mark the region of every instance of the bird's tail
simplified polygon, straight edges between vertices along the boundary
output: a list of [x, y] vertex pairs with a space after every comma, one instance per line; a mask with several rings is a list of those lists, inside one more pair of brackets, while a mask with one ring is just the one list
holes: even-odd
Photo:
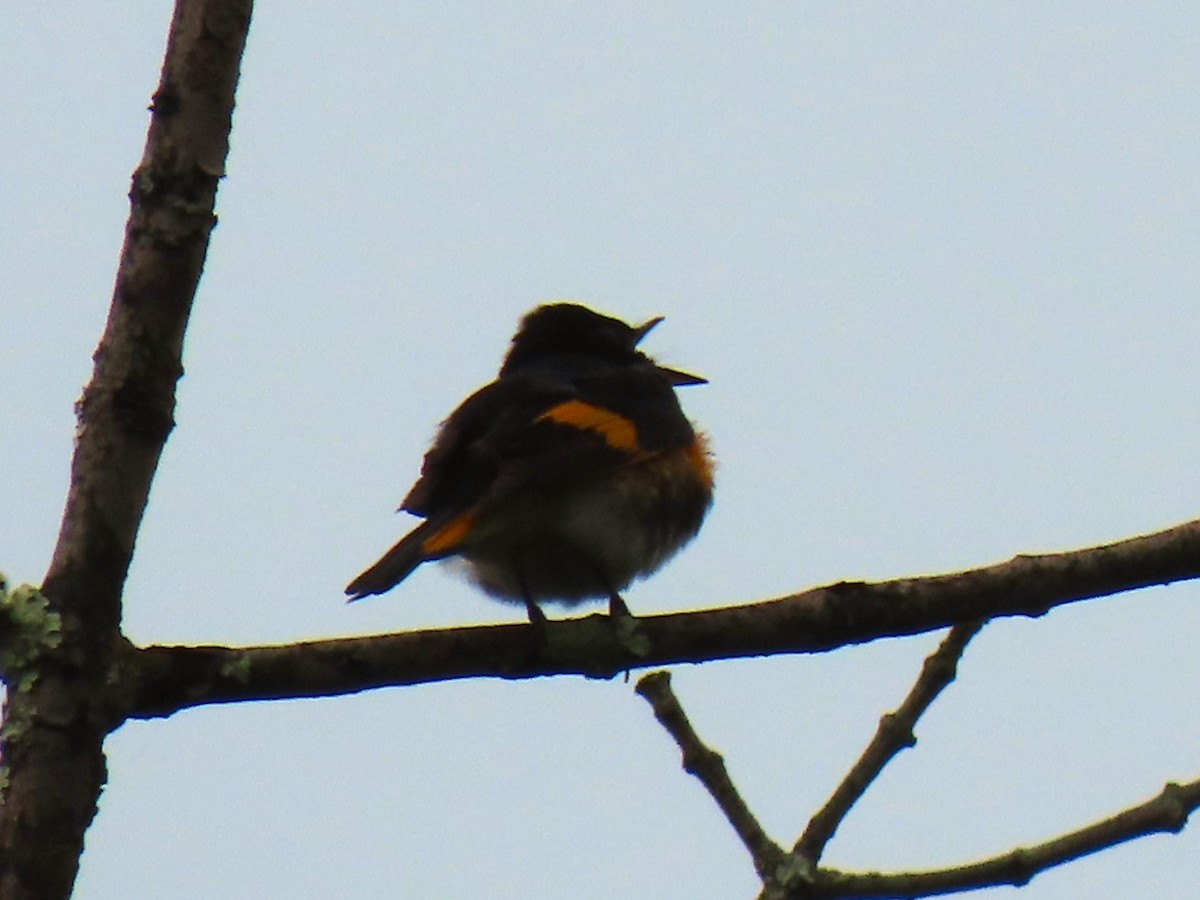
[[384, 593], [405, 579], [417, 566], [431, 557], [425, 545], [429, 530], [428, 523], [423, 523], [404, 537], [390, 549], [373, 565], [354, 579], [344, 590], [350, 602], [368, 596]]

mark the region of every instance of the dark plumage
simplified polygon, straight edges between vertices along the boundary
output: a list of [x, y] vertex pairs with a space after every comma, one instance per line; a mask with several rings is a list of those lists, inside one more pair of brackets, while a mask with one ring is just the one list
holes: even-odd
[[466, 399], [443, 423], [401, 508], [425, 519], [346, 589], [352, 600], [390, 590], [423, 561], [460, 556], [481, 588], [501, 599], [525, 603], [532, 617], [540, 616], [536, 605], [547, 600], [570, 604], [603, 597], [619, 604], [619, 594], [633, 579], [652, 573], [697, 533], [712, 500], [712, 466], [706, 446], [682, 412], [674, 393], [675, 386], [705, 383], [702, 378], [658, 365], [636, 347], [659, 318], [637, 328], [574, 303], [539, 306], [523, 319], [496, 379]]

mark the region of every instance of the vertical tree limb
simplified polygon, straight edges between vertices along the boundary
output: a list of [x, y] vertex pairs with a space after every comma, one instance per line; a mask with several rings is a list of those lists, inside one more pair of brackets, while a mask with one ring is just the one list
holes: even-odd
[[22, 688], [10, 684], [0, 742], [4, 766], [0, 789], [0, 898], [50, 900], [70, 896], [83, 843], [105, 775], [102, 739], [117, 722], [105, 699], [106, 677], [120, 638], [121, 595], [154, 472], [174, 421], [175, 385], [182, 372], [181, 357], [183, 337], [213, 227], [216, 192], [226, 159], [234, 95], [252, 7], [252, 0], [179, 0], [175, 9], [143, 158], [132, 179], [130, 216], [105, 331], [94, 357], [94, 373], [78, 406], [78, 428], [68, 496], [57, 543], [42, 590], [61, 619], [62, 643], [45, 653]]

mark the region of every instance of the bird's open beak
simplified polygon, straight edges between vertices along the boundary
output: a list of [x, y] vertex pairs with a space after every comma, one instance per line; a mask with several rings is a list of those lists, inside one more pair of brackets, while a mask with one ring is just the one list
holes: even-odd
[[662, 366], [658, 366], [658, 371], [666, 376], [670, 383], [675, 387], [707, 384], [708, 380], [706, 378], [678, 370]]
[[[706, 378], [663, 366], [657, 366], [659, 372], [666, 376], [669, 382], [675, 387], [697, 385], [709, 383]], [[636, 336], [635, 345], [639, 343], [650, 331], [664, 320], [665, 316], [658, 316], [649, 320], [635, 330]]]
[[665, 320], [665, 316], [658, 316], [649, 320], [635, 330], [636, 337], [634, 341], [635, 346], [641, 342], [652, 329]]

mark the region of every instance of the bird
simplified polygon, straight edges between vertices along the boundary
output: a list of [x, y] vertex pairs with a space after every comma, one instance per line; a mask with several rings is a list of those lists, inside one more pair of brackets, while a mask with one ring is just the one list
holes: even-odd
[[610, 615], [630, 615], [621, 593], [635, 580], [652, 574], [698, 533], [713, 501], [714, 463], [707, 437], [690, 422], [679, 404], [675, 388], [708, 383], [702, 377], [658, 364], [637, 346], [665, 317], [659, 316], [635, 326], [572, 301], [538, 305], [522, 319], [495, 379], [469, 396], [440, 424], [416, 481], [399, 507], [423, 520], [345, 588], [351, 601], [389, 591], [425, 562], [457, 557], [478, 586], [494, 598], [524, 605], [531, 622], [545, 622], [544, 602], [568, 606], [608, 599]]

